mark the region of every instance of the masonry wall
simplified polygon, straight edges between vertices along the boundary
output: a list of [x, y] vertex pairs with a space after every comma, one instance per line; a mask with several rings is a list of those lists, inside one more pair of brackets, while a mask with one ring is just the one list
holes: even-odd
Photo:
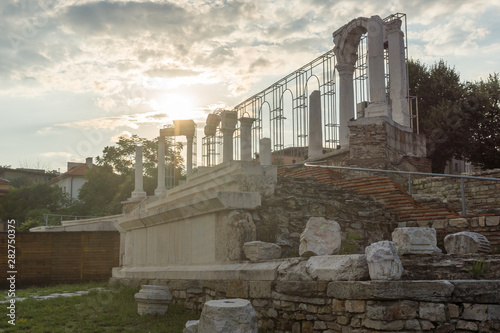
[[[441, 177], [426, 178], [414, 180], [412, 187], [413, 192], [421, 202], [425, 200], [431, 203], [434, 201], [447, 204], [452, 209], [456, 211], [461, 211], [461, 194], [460, 179]], [[500, 181], [490, 181], [484, 180], [464, 179], [464, 189], [466, 200], [466, 205], [467, 213], [471, 214], [484, 213], [500, 213]], [[496, 169], [476, 174], [474, 176], [500, 178], [500, 169]]]
[[[257, 312], [258, 324], [261, 331], [303, 333], [366, 332], [498, 332], [500, 328], [500, 299], [498, 274], [493, 276], [498, 280], [449, 280], [359, 281], [333, 281], [311, 278], [304, 269], [299, 269], [300, 263], [305, 264], [304, 259], [294, 258], [275, 263], [275, 277], [268, 279], [263, 278], [258, 269], [238, 272], [240, 279], [196, 279], [156, 280], [142, 281], [143, 284], [167, 285], [172, 293], [174, 303], [182, 304], [189, 308], [201, 310], [205, 302], [214, 299], [239, 298], [249, 299]], [[491, 267], [498, 272], [498, 258]], [[438, 257], [437, 261], [444, 263], [448, 257]], [[419, 257], [411, 259], [425, 261], [427, 258]], [[457, 271], [454, 267], [448, 265], [449, 271]], [[455, 265], [459, 259], [451, 258]], [[446, 269], [441, 269], [442, 273], [446, 276]], [[220, 272], [220, 266], [213, 269]]]
[[350, 235], [360, 238], [355, 241], [359, 245], [358, 252], [364, 254], [364, 247], [372, 243], [386, 239], [391, 239], [391, 233], [398, 226], [393, 214], [386, 212], [385, 207], [382, 203], [374, 201], [371, 197], [355, 195], [330, 184], [321, 184], [313, 178], [280, 178], [275, 187], [274, 194], [263, 197], [261, 206], [254, 215], [254, 221], [257, 231], [257, 240], [276, 243], [282, 247], [284, 257], [290, 257], [297, 256], [300, 242], [300, 235], [304, 229], [309, 217], [322, 217], [336, 221], [341, 225], [342, 238], [345, 242]]

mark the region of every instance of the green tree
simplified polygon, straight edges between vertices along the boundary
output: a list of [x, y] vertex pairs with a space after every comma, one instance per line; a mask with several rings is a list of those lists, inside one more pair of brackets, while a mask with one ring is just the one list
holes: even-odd
[[35, 183], [30, 185], [17, 188], [11, 187], [7, 195], [3, 198], [0, 210], [0, 216], [5, 219], [14, 219], [23, 226], [26, 222], [31, 226], [35, 226], [45, 224], [42, 214], [64, 214], [70, 203], [70, 198], [62, 192], [59, 187], [51, 186], [46, 183]]
[[[148, 195], [153, 195], [157, 186], [158, 144], [158, 139], [149, 140], [135, 135], [131, 137], [120, 137], [116, 145], [104, 147], [102, 157], [96, 157], [97, 165], [86, 174], [87, 181], [79, 191], [79, 201], [74, 204], [72, 208], [79, 215], [86, 215], [99, 216], [117, 214], [121, 212], [122, 202], [129, 198], [134, 188], [134, 179], [135, 149], [137, 145], [143, 145], [144, 189]], [[182, 144], [168, 140], [166, 146], [166, 165], [168, 170], [173, 164], [175, 172], [174, 177], [177, 181], [184, 177], [184, 172], [181, 154]]]
[[461, 152], [463, 156], [474, 164], [484, 169], [500, 168], [500, 82], [498, 73], [489, 76], [487, 81], [469, 82], [466, 85], [466, 94], [462, 109], [467, 120], [463, 135], [465, 140]]
[[426, 135], [428, 156], [432, 161], [433, 172], [442, 173], [449, 159], [460, 154], [462, 143], [463, 145], [462, 133], [465, 119], [461, 107], [465, 91], [464, 85], [460, 83], [459, 74], [442, 60], [429, 67], [411, 59], [408, 63], [409, 77], [409, 91], [411, 96], [417, 96], [419, 105], [419, 123], [420, 131]]

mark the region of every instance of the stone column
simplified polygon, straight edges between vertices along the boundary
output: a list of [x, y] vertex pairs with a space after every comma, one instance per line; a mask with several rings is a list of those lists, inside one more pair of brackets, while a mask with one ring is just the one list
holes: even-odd
[[167, 191], [165, 185], [165, 136], [161, 135], [160, 135], [158, 143], [158, 184], [156, 189], [155, 190], [155, 194], [156, 196], [160, 196], [164, 195]]
[[143, 160], [142, 146], [136, 146], [135, 165], [135, 188], [131, 196], [132, 199], [146, 197], [146, 192], [144, 192], [143, 187], [143, 163], [142, 158]]
[[252, 125], [256, 118], [242, 117], [239, 118], [240, 124], [240, 159], [243, 161], [252, 161], [251, 133], [251, 129]]
[[186, 173], [187, 175], [191, 175], [192, 174], [193, 156], [193, 141], [194, 137], [192, 136], [186, 136], [187, 141], [186, 160]]
[[339, 96], [340, 94], [339, 101], [339, 136], [340, 146], [344, 148], [348, 146], [349, 142], [349, 134], [348, 123], [354, 116], [354, 97], [353, 80], [354, 66], [350, 64], [346, 64], [338, 63], [336, 67], [339, 74]]
[[322, 156], [323, 152], [322, 126], [321, 111], [321, 96], [319, 90], [314, 90], [309, 97], [309, 137], [308, 154], [308, 158], [314, 158]]
[[370, 97], [370, 103], [366, 110], [367, 117], [386, 116], [390, 117], [390, 111], [387, 102], [385, 87], [385, 66], [384, 55], [383, 20], [378, 16], [372, 16], [368, 21], [368, 74]]
[[404, 34], [401, 30], [401, 20], [397, 19], [386, 24], [387, 31], [389, 64], [390, 84], [390, 94], [392, 110], [392, 117], [395, 122], [406, 127], [411, 127], [407, 96], [407, 91], [406, 60], [404, 42]]
[[260, 164], [263, 165], [272, 165], [272, 156], [271, 143], [271, 139], [269, 138], [261, 138], [259, 142], [259, 154]]
[[237, 111], [222, 111], [221, 114], [221, 128], [223, 135], [223, 163], [233, 160], [233, 135], [236, 128], [235, 128], [237, 121]]

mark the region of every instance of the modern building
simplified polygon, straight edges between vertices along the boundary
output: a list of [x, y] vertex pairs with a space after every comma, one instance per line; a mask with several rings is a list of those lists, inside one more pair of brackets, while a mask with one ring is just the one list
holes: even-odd
[[93, 166], [92, 157], [87, 157], [85, 163], [68, 162], [68, 171], [50, 180], [48, 184], [59, 186], [63, 192], [68, 194], [72, 199], [78, 199], [78, 194], [81, 188], [86, 181], [85, 175]]

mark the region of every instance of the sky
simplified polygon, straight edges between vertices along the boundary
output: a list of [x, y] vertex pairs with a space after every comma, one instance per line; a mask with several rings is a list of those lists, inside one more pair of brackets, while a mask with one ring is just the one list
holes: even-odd
[[103, 148], [114, 144], [120, 136], [138, 135], [150, 139], [157, 136], [160, 128], [176, 119], [196, 119], [199, 129], [203, 128], [207, 114], [218, 108], [229, 109], [333, 48], [332, 33], [354, 18], [378, 15], [382, 18], [397, 12], [407, 14], [408, 56], [429, 66], [442, 58], [459, 73], [462, 81], [476, 81], [500, 70], [500, 0], [395, 0], [345, 1], [311, 0], [264, 1], [260, 0], [221, 1], [215, 0], [98, 1], [87, 0], [1, 0], [0, 8], [0, 166], [36, 168], [66, 172], [67, 161], [84, 162], [85, 158], [101, 155]]

